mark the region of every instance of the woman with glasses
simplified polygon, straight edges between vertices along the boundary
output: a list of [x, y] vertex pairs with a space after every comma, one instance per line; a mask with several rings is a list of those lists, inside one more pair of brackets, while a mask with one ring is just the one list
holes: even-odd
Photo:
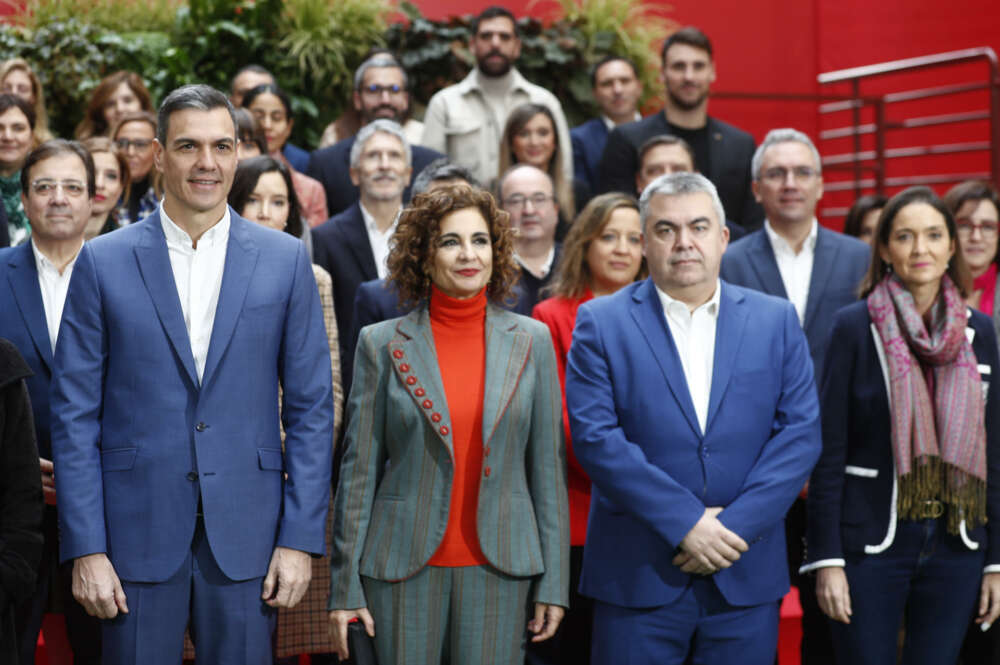
[[156, 178], [153, 172], [153, 141], [156, 135], [157, 119], [153, 113], [144, 111], [135, 111], [124, 114], [113, 130], [112, 137], [118, 151], [123, 154], [127, 163], [130, 180], [127, 195], [121, 199], [117, 212], [118, 225], [123, 226], [137, 222], [156, 211], [159, 200], [156, 185]]
[[559, 206], [559, 225], [557, 229], [557, 240], [562, 240], [576, 215], [576, 211], [584, 206], [590, 198], [591, 193], [586, 183], [563, 171], [564, 163], [560, 152], [564, 147], [559, 145], [555, 121], [551, 109], [541, 104], [528, 103], [517, 107], [510, 113], [501, 139], [499, 173], [503, 174], [514, 164], [527, 163], [545, 172], [553, 179], [555, 198]]
[[293, 169], [281, 152], [291, 135], [294, 124], [290, 100], [285, 92], [273, 84], [265, 84], [252, 89], [244, 96], [243, 107], [249, 110], [258, 126], [265, 135], [268, 153], [274, 158], [285, 164], [291, 171], [295, 190], [302, 207], [302, 215], [310, 227], [316, 227], [329, 218], [325, 190], [320, 182]]
[[889, 200], [878, 222], [870, 267], [862, 286], [863, 300], [841, 309], [835, 317], [820, 387], [824, 451], [810, 479], [808, 498], [807, 559], [800, 572], [815, 571], [818, 605], [829, 618], [837, 662], [846, 665], [895, 665], [900, 624], [906, 629], [901, 662], [905, 665], [942, 665], [956, 663], [970, 619], [986, 629], [1000, 614], [1000, 405], [993, 383], [1000, 370], [996, 338], [990, 318], [967, 307], [969, 272], [957, 243], [958, 230], [949, 208], [928, 187], [910, 187]]
[[996, 190], [991, 184], [985, 181], [974, 180], [961, 183], [949, 190], [943, 200], [955, 217], [958, 231], [959, 250], [969, 268], [973, 281], [972, 290], [967, 301], [970, 306], [992, 317], [995, 329], [1000, 331], [1000, 291], [997, 286], [998, 224], [1000, 220], [1000, 199]]
[[79, 141], [94, 136], [103, 136], [110, 135], [115, 126], [119, 124], [126, 113], [143, 111], [151, 114], [155, 111], [150, 93], [138, 74], [128, 71], [119, 71], [105, 77], [92, 92], [84, 117], [75, 130], [75, 136]]

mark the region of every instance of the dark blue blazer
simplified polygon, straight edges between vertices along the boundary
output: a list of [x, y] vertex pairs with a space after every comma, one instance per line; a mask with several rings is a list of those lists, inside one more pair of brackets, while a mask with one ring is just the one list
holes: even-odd
[[680, 361], [654, 284], [650, 278], [580, 306], [567, 363], [565, 392], [575, 454], [594, 483], [580, 587], [581, 594], [618, 606], [649, 608], [671, 603], [688, 587], [692, 578], [671, 563], [677, 547], [708, 507], [721, 506], [720, 521], [746, 541], [750, 548], [734, 565], [711, 576], [728, 603], [735, 605], [755, 605], [780, 599], [789, 589], [783, 518], [808, 477], [821, 449], [819, 409], [807, 344], [791, 303], [722, 282], [711, 391], [704, 434], [700, 429]]
[[[823, 435], [823, 451], [809, 484], [806, 570], [839, 561], [842, 566], [845, 555], [871, 553], [872, 548], [887, 547], [892, 541], [890, 530], [895, 524], [894, 486], [896, 481], [890, 434], [890, 411], [886, 374], [880, 358], [881, 341], [873, 328], [866, 301], [860, 301], [840, 310], [831, 325], [833, 332], [820, 385]], [[1000, 430], [998, 388], [994, 384], [1000, 377], [1000, 364], [995, 333], [990, 317], [971, 309], [966, 334], [973, 333], [972, 344], [986, 393], [985, 416], [988, 473], [987, 482], [987, 526], [968, 531], [967, 538], [985, 548], [987, 565], [1000, 564]]]
[[[203, 514], [205, 534], [221, 571], [236, 581], [264, 576], [276, 545], [321, 555], [325, 551], [324, 526], [329, 501], [333, 404], [329, 350], [319, 295], [305, 247], [297, 238], [247, 221], [232, 212], [221, 286], [203, 376], [198, 378], [159, 214], [87, 242], [74, 265], [56, 350], [51, 392], [52, 436], [60, 519], [62, 560], [105, 551], [122, 580], [159, 583], [171, 577], [190, 553], [198, 513]], [[283, 390], [279, 421], [279, 384]]]
[[14, 344], [34, 374], [25, 379], [30, 396], [40, 457], [51, 459], [49, 386], [51, 380], [53, 356], [39, 284], [36, 263], [30, 240], [16, 247], [0, 250], [0, 338], [6, 338]]
[[308, 151], [294, 145], [287, 141], [282, 150], [282, 154], [296, 171], [304, 173], [308, 167], [310, 155]]
[[352, 337], [353, 331], [353, 315], [356, 292], [363, 282], [378, 279], [378, 273], [359, 203], [355, 201], [348, 208], [312, 230], [313, 252], [314, 262], [328, 271], [333, 279], [334, 302], [342, 364], [342, 377], [345, 394], [350, 385], [353, 355]]
[[605, 146], [609, 132], [603, 119], [599, 117], [590, 120], [570, 130], [574, 164], [574, 177], [585, 181], [592, 191], [598, 191], [600, 162]]
[[[357, 137], [351, 136], [325, 148], [315, 151], [310, 156], [306, 173], [320, 182], [326, 191], [328, 213], [333, 216], [347, 209], [360, 199], [360, 191], [352, 182], [349, 174], [350, 164], [350, 151]], [[412, 179], [431, 162], [445, 155], [418, 145], [411, 145], [412, 157], [412, 171], [411, 180], [404, 191], [403, 196], [404, 204], [410, 200]], [[346, 304], [351, 306], [352, 300]]]
[[[803, 328], [809, 341], [810, 353], [817, 377], [822, 376], [824, 358], [835, 313], [841, 308], [857, 300], [857, 289], [869, 265], [870, 249], [866, 243], [819, 226]], [[764, 229], [759, 229], [728, 247], [722, 259], [721, 277], [728, 282], [787, 299], [787, 295], [770, 242]]]

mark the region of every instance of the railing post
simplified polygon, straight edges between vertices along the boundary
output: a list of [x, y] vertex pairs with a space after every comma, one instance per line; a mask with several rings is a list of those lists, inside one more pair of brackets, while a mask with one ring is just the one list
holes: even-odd
[[875, 148], [875, 189], [877, 194], [885, 196], [886, 166], [886, 106], [884, 97], [880, 97], [875, 104], [876, 121], [875, 136], [876, 145]]
[[[861, 124], [860, 85], [860, 78], [854, 78], [851, 80], [852, 86], [852, 94], [854, 98], [852, 105], [852, 120], [854, 129], [853, 136], [853, 150], [855, 155], [861, 154], [861, 136], [859, 130]], [[859, 159], [855, 158], [854, 163], [855, 201], [862, 195], [861, 184], [863, 172]]]

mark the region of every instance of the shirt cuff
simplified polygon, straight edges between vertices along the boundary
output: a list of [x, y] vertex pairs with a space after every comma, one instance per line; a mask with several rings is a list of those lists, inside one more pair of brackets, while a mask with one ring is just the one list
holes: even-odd
[[[803, 565], [798, 570], [799, 574], [804, 574], [821, 568], [832, 567], [845, 567], [846, 563], [845, 559], [841, 558], [830, 558]], [[1000, 564], [996, 567], [1000, 572]]]
[[988, 565], [984, 567], [983, 572], [984, 574], [991, 573], [1000, 573], [1000, 564], [991, 564], [993, 565]]

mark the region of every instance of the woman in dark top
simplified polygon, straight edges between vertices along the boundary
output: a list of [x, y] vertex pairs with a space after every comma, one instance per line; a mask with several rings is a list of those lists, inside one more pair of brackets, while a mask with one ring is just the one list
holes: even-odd
[[914, 186], [889, 199], [877, 226], [871, 266], [862, 288], [863, 300], [841, 310], [836, 316], [820, 388], [824, 451], [810, 479], [808, 500], [807, 561], [800, 572], [815, 571], [819, 606], [832, 620], [831, 631], [838, 662], [853, 665], [896, 663], [899, 624], [905, 627], [902, 664], [955, 664], [970, 618], [987, 627], [1000, 613], [1000, 441], [999, 402], [991, 385], [1000, 370], [995, 333], [988, 317], [967, 307], [968, 270], [957, 248], [957, 228], [952, 214], [929, 188]]
[[127, 196], [123, 197], [116, 212], [118, 224], [123, 226], [137, 222], [156, 211], [159, 201], [157, 190], [156, 175], [153, 168], [154, 154], [153, 143], [157, 130], [157, 118], [152, 112], [137, 111], [124, 113], [118, 123], [113, 129], [112, 138], [118, 150], [126, 159], [130, 176]]
[[509, 295], [517, 273], [507, 215], [486, 192], [458, 184], [418, 195], [400, 217], [387, 264], [402, 301], [420, 303], [410, 314], [363, 328], [357, 345], [343, 461], [335, 504], [330, 605], [332, 627], [339, 655], [347, 657], [347, 623], [358, 617], [373, 636], [380, 664], [436, 665], [444, 661], [466, 665], [523, 664], [527, 625], [534, 642], [553, 636], [568, 603], [569, 525], [559, 387], [550, 335], [543, 324], [498, 307]]

